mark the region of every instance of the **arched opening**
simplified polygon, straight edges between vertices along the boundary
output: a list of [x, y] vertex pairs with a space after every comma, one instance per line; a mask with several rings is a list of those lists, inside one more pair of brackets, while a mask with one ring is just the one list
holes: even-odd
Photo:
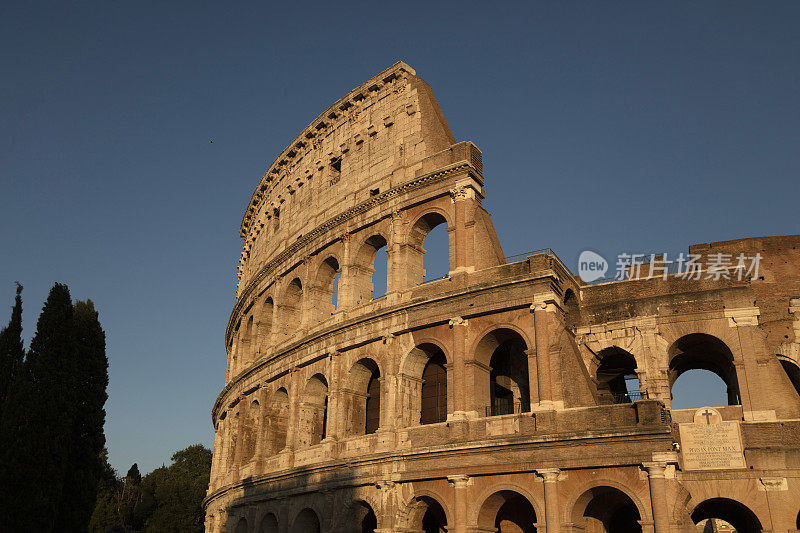
[[335, 311], [337, 307], [338, 289], [338, 282], [340, 266], [335, 257], [329, 257], [322, 262], [317, 274], [315, 286], [314, 311], [319, 322], [323, 321], [330, 317]]
[[597, 356], [600, 361], [596, 373], [596, 383], [599, 404], [609, 404], [630, 403], [640, 398], [639, 382], [636, 370], [637, 364], [633, 355], [619, 347], [613, 346], [600, 351]]
[[380, 372], [374, 360], [367, 358], [359, 360], [351, 369], [347, 381], [347, 388], [343, 391], [344, 409], [346, 416], [346, 435], [361, 435], [374, 433], [378, 428], [380, 421]]
[[420, 424], [429, 424], [443, 422], [447, 419], [447, 383], [446, 360], [443, 352], [439, 350], [432, 353], [429, 357], [422, 374]]
[[530, 411], [530, 394], [527, 349], [526, 343], [519, 333], [511, 329], [503, 328], [492, 331], [484, 336], [478, 344], [476, 351], [476, 359], [489, 364], [488, 391], [489, 401], [486, 410], [488, 416], [493, 416], [525, 412]]
[[[675, 394], [674, 384], [684, 374], [690, 371], [704, 370], [713, 373], [724, 382], [724, 396], [727, 401], [727, 405], [737, 405], [741, 404], [738, 382], [732, 354], [726, 344], [719, 339], [710, 335], [699, 333], [695, 333], [680, 338], [669, 348], [668, 353], [670, 357], [669, 370], [669, 376], [673, 399], [672, 408], [700, 407], [706, 405], [716, 406], [721, 404], [708, 403], [703, 401], [695, 394], [683, 393], [679, 396]], [[717, 380], [697, 382], [696, 378], [709, 375], [695, 372], [694, 391], [707, 394], [715, 390], [714, 384]]]
[[730, 524], [738, 533], [756, 533], [762, 531], [762, 526], [758, 518], [749, 508], [737, 501], [726, 498], [713, 498], [701, 502], [692, 512], [691, 517], [694, 523], [699, 525], [702, 522], [711, 519], [720, 519]]
[[261, 307], [260, 318], [258, 328], [259, 347], [258, 349], [259, 353], [265, 353], [269, 348], [271, 344], [272, 327], [274, 311], [274, 303], [272, 297], [267, 297], [265, 298]]
[[299, 447], [313, 446], [319, 443], [326, 437], [328, 394], [328, 382], [322, 374], [316, 374], [307, 381], [301, 400], [298, 427], [298, 443]]
[[353, 294], [355, 305], [362, 305], [373, 299], [381, 297], [386, 294], [388, 273], [387, 268], [388, 258], [385, 253], [378, 253], [386, 248], [387, 242], [383, 236], [377, 234], [367, 238], [362, 245], [350, 270], [351, 274]]
[[377, 518], [371, 506], [363, 501], [356, 501], [353, 506], [353, 510], [352, 515], [353, 525], [346, 530], [349, 531], [364, 533], [374, 533], [377, 528]]
[[574, 332], [581, 323], [581, 314], [578, 300], [572, 289], [567, 289], [565, 293], [563, 302], [565, 313], [565, 325], [567, 329]]
[[260, 419], [260, 405], [257, 400], [253, 400], [248, 407], [242, 429], [243, 439], [243, 451], [242, 464], [246, 464], [254, 458], [255, 452], [258, 420]]
[[408, 252], [408, 268], [410, 284], [415, 285], [445, 277], [449, 274], [450, 257], [449, 234], [447, 230], [447, 220], [443, 215], [437, 212], [431, 212], [419, 218], [412, 228], [409, 241], [411, 245]]
[[290, 533], [320, 533], [320, 523], [317, 515], [311, 508], [304, 508], [297, 516], [293, 522], [291, 528]]
[[240, 518], [237, 523], [235, 529], [235, 533], [248, 533], [248, 524], [246, 519], [244, 518]]
[[415, 499], [414, 506], [416, 509], [411, 521], [411, 530], [421, 531], [424, 533], [446, 533], [448, 524], [446, 514], [441, 504], [433, 498], [424, 496]]
[[400, 374], [401, 416], [402, 423], [406, 426], [411, 426], [419, 424], [427, 424], [446, 421], [447, 415], [447, 391], [446, 356], [440, 347], [431, 343], [423, 343], [411, 350], [404, 360]]
[[259, 526], [258, 533], [279, 533], [278, 522], [277, 517], [273, 513], [269, 513], [264, 516]]
[[283, 317], [282, 322], [285, 337], [289, 337], [295, 334], [302, 324], [302, 313], [303, 287], [299, 278], [294, 278], [289, 284], [286, 289], [283, 302], [280, 302]]
[[783, 358], [779, 358], [782, 367], [797, 393], [800, 395], [800, 367], [793, 361], [788, 360]]
[[267, 421], [268, 425], [266, 448], [265, 452], [269, 455], [273, 455], [278, 453], [286, 447], [286, 439], [289, 411], [289, 397], [286, 389], [281, 387], [273, 394]]
[[500, 533], [536, 533], [536, 513], [529, 500], [515, 491], [504, 490], [495, 493], [488, 497], [481, 507], [478, 517], [478, 525], [482, 530], [489, 531], [493, 528]]
[[573, 522], [585, 531], [595, 533], [639, 533], [643, 530], [640, 523], [641, 517], [640, 512], [632, 499], [622, 491], [616, 488], [607, 486], [601, 486], [590, 489], [580, 496], [576, 502], [572, 514]]
[[527, 343], [517, 331], [509, 328], [498, 328], [485, 335], [478, 343], [475, 349], [475, 358], [480, 364], [475, 366], [477, 390], [474, 395], [482, 402], [479, 406], [483, 415], [491, 416], [525, 412], [530, 411], [530, 382], [527, 349]]
[[254, 318], [252, 313], [247, 318], [245, 329], [242, 338], [241, 349], [243, 356], [241, 359], [244, 362], [249, 362], [254, 359], [256, 350], [254, 340]]

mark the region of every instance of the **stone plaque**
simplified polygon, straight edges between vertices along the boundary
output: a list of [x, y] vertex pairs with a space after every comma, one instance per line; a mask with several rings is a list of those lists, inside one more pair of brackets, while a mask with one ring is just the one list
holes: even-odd
[[700, 470], [737, 469], [746, 468], [744, 457], [739, 423], [735, 421], [723, 421], [720, 415], [716, 410], [709, 408], [701, 408], [695, 414], [693, 423], [687, 423], [679, 424], [683, 470]]

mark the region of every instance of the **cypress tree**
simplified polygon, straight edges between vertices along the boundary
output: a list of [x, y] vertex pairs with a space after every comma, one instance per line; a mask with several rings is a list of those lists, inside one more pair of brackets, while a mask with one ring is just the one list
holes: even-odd
[[24, 360], [24, 351], [22, 339], [22, 305], [21, 296], [22, 286], [17, 282], [15, 302], [10, 321], [7, 327], [0, 331], [0, 413], [2, 413], [11, 386], [19, 372]]
[[103, 467], [101, 456], [105, 443], [104, 430], [105, 414], [104, 405], [107, 399], [108, 367], [105, 346], [105, 334], [98, 319], [98, 314], [91, 300], [77, 302], [74, 306], [73, 319], [73, 333], [77, 360], [73, 374], [74, 414], [68, 445], [69, 451], [68, 461], [55, 530], [66, 532], [86, 532], [90, 520], [97, 493], [98, 483], [102, 475]]
[[0, 510], [0, 531], [52, 531], [55, 526], [66, 475], [75, 409], [75, 391], [73, 375], [76, 369], [76, 344], [73, 331], [73, 309], [68, 288], [56, 282], [49, 294], [37, 323], [37, 328], [25, 361], [17, 378], [11, 388], [2, 417], [0, 440]]

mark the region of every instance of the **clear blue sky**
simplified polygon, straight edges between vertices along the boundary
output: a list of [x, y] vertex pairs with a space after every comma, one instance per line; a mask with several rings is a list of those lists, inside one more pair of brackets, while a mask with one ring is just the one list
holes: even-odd
[[343, 94], [399, 59], [408, 62], [433, 88], [457, 140], [473, 140], [484, 152], [487, 201], [507, 255], [550, 246], [574, 269], [579, 251], [589, 247], [602, 253], [682, 251], [691, 243], [761, 235], [798, 233], [798, 170], [800, 166], [800, 3], [725, 2], [524, 2], [387, 3], [299, 2], [243, 4], [228, 2], [3, 2], [0, 13], [0, 275], [0, 322], [6, 322], [16, 279], [24, 284], [25, 334], [29, 339], [46, 293], [55, 280], [69, 284], [74, 298], [95, 300], [107, 333], [110, 370], [107, 435], [112, 464], [124, 473], [135, 460], [144, 473], [168, 460], [172, 452], [196, 441], [211, 445], [210, 408], [223, 383], [225, 366], [224, 330], [235, 296], [235, 270], [241, 245], [236, 231], [249, 196], [273, 157], [314, 117]]

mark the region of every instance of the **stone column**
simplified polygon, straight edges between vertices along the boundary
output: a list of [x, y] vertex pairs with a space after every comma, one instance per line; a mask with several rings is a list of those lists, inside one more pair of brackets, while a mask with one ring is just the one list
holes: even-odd
[[453, 484], [454, 488], [453, 511], [453, 519], [454, 523], [452, 529], [448, 528], [448, 531], [452, 531], [455, 533], [467, 533], [467, 490], [469, 483], [469, 477], [465, 475], [453, 475], [447, 477], [448, 481]]
[[545, 521], [547, 533], [560, 533], [561, 529], [558, 484], [558, 478], [561, 471], [557, 468], [536, 469], [536, 473], [542, 477], [544, 482], [545, 512]]
[[466, 342], [468, 321], [460, 317], [454, 317], [449, 322], [453, 339], [453, 348], [452, 352], [453, 360], [453, 377], [452, 381], [453, 385], [453, 419], [460, 419], [466, 418], [466, 398], [469, 391], [465, 391], [466, 379], [466, 367], [465, 363], [466, 355]]
[[543, 302], [535, 302], [530, 308], [534, 316], [535, 344], [537, 368], [536, 370], [539, 405], [540, 409], [553, 409], [553, 393], [551, 369], [549, 348], [550, 340], [549, 328], [550, 314], [548, 311], [548, 303]]
[[352, 281], [351, 260], [351, 234], [345, 234], [342, 238], [342, 261], [340, 265], [340, 272], [337, 299], [337, 311], [347, 311], [353, 306], [352, 287], [353, 279]]
[[474, 270], [474, 264], [472, 251], [468, 237], [468, 208], [474, 200], [475, 196], [475, 192], [473, 188], [465, 183], [457, 183], [455, 188], [450, 191], [450, 195], [454, 204], [455, 220], [455, 242], [453, 258], [454, 260], [450, 265], [450, 274], [461, 272], [470, 272]]
[[299, 390], [300, 386], [298, 378], [297, 369], [292, 369], [290, 376], [289, 405], [289, 410], [287, 423], [286, 440], [286, 446], [284, 450], [288, 451], [295, 450], [297, 443], [297, 435], [296, 428], [299, 421]]
[[532, 412], [540, 402], [540, 395], [538, 383], [538, 366], [537, 353], [535, 347], [534, 347], [525, 351], [527, 356], [529, 385], [529, 407]]
[[[402, 212], [394, 211], [391, 218], [391, 227], [390, 240], [387, 244], [388, 263], [387, 268], [388, 275], [386, 292], [388, 296], [403, 289], [403, 274], [402, 253], [402, 247], [401, 242], [404, 229], [404, 216]], [[388, 301], [393, 304], [396, 300], [396, 297], [392, 296]]]
[[654, 523], [655, 533], [668, 533], [670, 529], [667, 502], [665, 473], [666, 463], [660, 462], [644, 462], [643, 466], [647, 472], [648, 476], [651, 504]]

